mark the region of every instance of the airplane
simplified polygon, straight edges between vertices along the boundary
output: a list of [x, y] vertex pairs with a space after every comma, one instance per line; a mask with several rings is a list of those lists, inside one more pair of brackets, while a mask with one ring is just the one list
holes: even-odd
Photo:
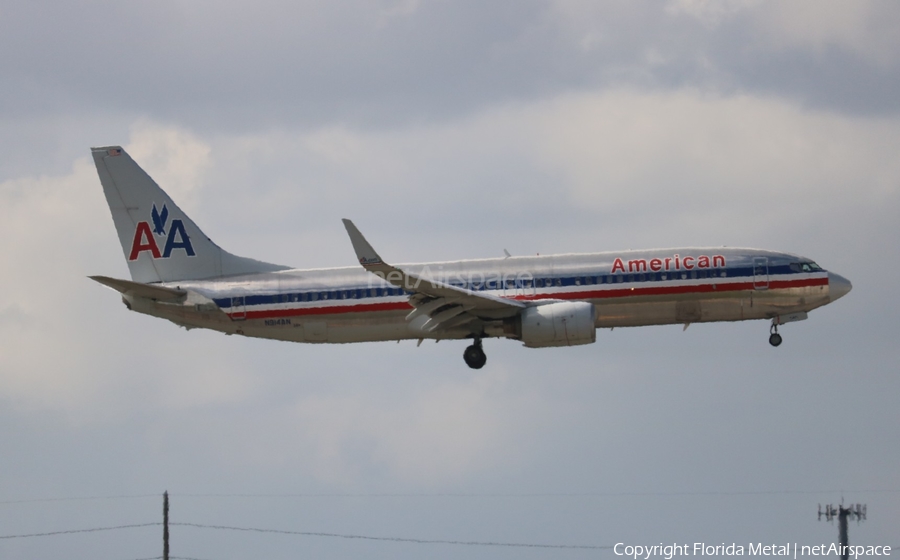
[[482, 341], [487, 338], [516, 339], [529, 348], [571, 346], [595, 343], [597, 328], [676, 324], [769, 319], [771, 346], [782, 344], [779, 326], [808, 318], [808, 312], [843, 297], [853, 288], [846, 278], [824, 269], [810, 259], [788, 253], [738, 248], [681, 248], [540, 256], [523, 256], [395, 265], [385, 262], [350, 219], [343, 222], [360, 267], [297, 269], [233, 255], [210, 240], [121, 146], [92, 147], [91, 151], [130, 272], [130, 280], [95, 275], [92, 279], [121, 293], [123, 303], [132, 311], [163, 318], [188, 329], [207, 328], [227, 334], [308, 343], [341, 343], [405, 340], [472, 340], [463, 355], [466, 365], [477, 370], [487, 363]]

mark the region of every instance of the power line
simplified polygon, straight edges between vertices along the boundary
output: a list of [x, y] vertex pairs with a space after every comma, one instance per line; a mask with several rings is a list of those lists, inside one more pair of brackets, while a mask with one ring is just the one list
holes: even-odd
[[126, 525], [103, 527], [83, 529], [68, 530], [28, 534], [8, 535], [0, 536], [0, 539], [8, 539], [21, 538], [40, 537], [53, 536], [67, 534], [85, 533], [107, 531], [155, 526], [159, 526], [163, 524], [157, 521], [152, 523], [134, 524]]
[[117, 500], [120, 499], [153, 498], [158, 498], [159, 494], [135, 494], [131, 495], [92, 496], [71, 497], [37, 498], [0, 501], [0, 505], [37, 503], [50, 502], [81, 501]]
[[[321, 532], [299, 531], [201, 524], [185, 522], [177, 522], [168, 525], [218, 530], [228, 530], [232, 531], [322, 537], [358, 540], [397, 542], [420, 544], [439, 544], [479, 546], [556, 549], [611, 549], [613, 546], [550, 544], [519, 543], [484, 541], [469, 541], [438, 539], [423, 539], [399, 537], [389, 537]], [[148, 523], [79, 529], [0, 536], [0, 539], [7, 539], [45, 537], [72, 534], [99, 532], [126, 529], [160, 526], [164, 523], [154, 522]], [[171, 560], [199, 560], [190, 558], [171, 556]], [[154, 560], [162, 557], [156, 556], [141, 560]]]
[[612, 545], [601, 546], [593, 545], [572, 545], [517, 543], [482, 541], [469, 541], [391, 537], [379, 537], [363, 535], [297, 531], [214, 525], [180, 522], [169, 525], [219, 530], [225, 530], [245, 532], [270, 533], [292, 535], [325, 537], [347, 539], [401, 542], [419, 544], [443, 544], [473, 546], [513, 547], [522, 548], [571, 549], [613, 549]]

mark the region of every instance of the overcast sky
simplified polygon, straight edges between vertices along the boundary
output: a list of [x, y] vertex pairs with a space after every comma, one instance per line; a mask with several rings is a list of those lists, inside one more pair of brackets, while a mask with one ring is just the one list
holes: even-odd
[[[172, 521], [378, 537], [595, 546], [673, 542], [833, 542], [838, 527], [816, 521], [817, 504], [867, 502], [870, 519], [850, 531], [854, 544], [900, 545], [899, 304], [895, 282], [900, 273], [900, 5], [895, 2], [712, 0], [629, 1], [311, 1], [193, 2], [0, 2], [0, 257], [0, 536], [161, 521], [162, 490], [172, 493]], [[313, 346], [248, 339], [192, 330], [125, 310], [117, 294], [85, 278], [89, 274], [129, 277], [88, 147], [121, 143], [218, 244], [235, 253], [302, 268], [355, 264], [340, 218], [352, 218], [388, 261], [412, 261], [677, 246], [748, 246], [802, 254], [854, 282], [849, 296], [781, 329], [784, 345], [770, 348], [767, 322], [602, 330], [593, 346], [530, 350], [513, 341], [487, 340], [487, 367], [470, 371], [462, 361], [463, 342]], [[173, 526], [172, 556], [219, 560], [246, 558], [618, 558], [609, 550], [478, 547], [231, 532]], [[161, 555], [159, 526], [106, 532], [0, 540], [2, 558], [134, 559]]]

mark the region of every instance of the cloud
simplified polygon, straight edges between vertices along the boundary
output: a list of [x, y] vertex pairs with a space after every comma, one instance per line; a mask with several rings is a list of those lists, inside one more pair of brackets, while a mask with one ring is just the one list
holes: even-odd
[[900, 10], [895, 4], [875, 1], [843, 2], [839, 0], [801, 0], [790, 2], [755, 0], [670, 0], [666, 7], [667, 13], [692, 17], [711, 29], [741, 17], [752, 26], [756, 34], [755, 47], [761, 51], [798, 48], [811, 50], [826, 57], [829, 48], [847, 49], [873, 64], [886, 68], [896, 66], [900, 40], [894, 31], [900, 19]]
[[664, 205], [674, 212], [690, 213], [712, 209], [731, 227], [747, 227], [755, 217], [765, 213], [767, 222], [821, 212], [836, 201], [845, 206], [877, 204], [885, 194], [896, 193], [900, 177], [900, 168], [889, 147], [900, 140], [898, 122], [875, 122], [810, 110], [776, 99], [743, 95], [722, 96], [687, 90], [664, 94], [622, 91], [564, 98], [545, 106], [532, 139], [538, 139], [534, 156], [562, 171], [572, 199], [595, 208], [634, 213], [643, 205]]
[[[225, 247], [251, 256], [308, 267], [355, 264], [338, 217], [353, 216], [383, 253], [400, 262], [496, 256], [511, 239], [513, 253], [587, 251], [667, 245], [749, 244], [801, 250], [821, 241], [823, 219], [855, 224], [854, 239], [876, 236], [873, 207], [881, 217], [897, 207], [900, 170], [891, 150], [898, 142], [898, 123], [811, 110], [776, 98], [712, 94], [692, 89], [665, 93], [622, 89], [491, 108], [465, 119], [380, 130], [337, 125], [305, 130], [282, 129], [251, 135], [208, 135], [147, 120], [136, 121], [126, 148], [152, 175]], [[3, 280], [0, 329], [9, 342], [0, 352], [1, 398], [24, 409], [62, 412], [75, 423], [117, 421], [161, 409], [174, 417], [163, 424], [183, 433], [178, 444], [189, 450], [197, 440], [226, 463], [267, 470], [294, 469], [331, 484], [355, 484], [378, 475], [422, 485], [474, 476], [536, 452], [519, 434], [527, 422], [553, 419], [558, 430], [575, 422], [554, 398], [517, 387], [500, 364], [482, 375], [451, 381], [438, 376], [397, 393], [406, 382], [381, 369], [366, 371], [383, 382], [360, 386], [316, 379], [358, 371], [360, 354], [374, 364], [403, 360], [435, 360], [433, 354], [411, 359], [408, 346], [366, 345], [350, 351], [232, 338], [205, 331], [180, 332], [166, 322], [126, 312], [112, 292], [83, 278], [90, 273], [128, 276], [93, 166], [82, 156], [67, 175], [41, 177], [27, 176], [1, 184], [0, 236], [10, 272]], [[528, 359], [552, 361], [552, 356], [538, 352]], [[247, 413], [225, 414], [235, 407]]]
[[148, 118], [158, 122], [176, 122], [200, 132], [254, 133], [280, 126], [317, 127], [339, 125], [374, 128], [451, 120], [512, 102], [529, 102], [573, 92], [591, 92], [628, 86], [676, 90], [687, 87], [766, 94], [804, 100], [844, 112], [896, 113], [896, 28], [900, 11], [888, 2], [780, 3], [747, 0], [648, 2], [421, 2], [268, 2], [222, 10], [210, 2], [123, 4], [100, 10], [83, 10], [66, 3], [14, 6], [0, 23], [0, 66], [9, 84], [0, 93], [5, 105], [18, 108], [8, 119], [58, 120], [88, 114], [107, 120]]
[[[94, 321], [97, 309], [109, 304], [119, 309], [118, 295], [86, 279], [89, 274], [128, 275], [93, 164], [86, 155], [73, 162], [70, 173], [53, 176], [26, 176], [0, 183], [0, 253], [4, 254], [5, 272], [0, 283], [0, 326], [5, 343], [0, 350], [0, 397], [26, 408], [65, 410], [87, 421], [111, 414], [120, 414], [126, 406], [109, 395], [110, 390], [122, 390], [122, 370], [153, 368], [154, 363], [133, 364], [138, 358], [121, 351], [129, 334], [116, 328], [116, 323]], [[174, 190], [184, 197], [202, 174], [205, 149], [182, 130], [141, 122], [135, 124], [131, 146], [171, 183]], [[185, 402], [196, 404], [234, 396], [242, 388], [226, 383], [227, 374], [212, 385], [203, 381], [203, 371], [173, 379], [178, 392], [156, 396], [162, 404]], [[157, 361], [158, 372], [165, 378], [170, 369]], [[131, 391], [145, 390], [132, 384]], [[154, 338], [146, 333], [148, 345]]]
[[[337, 126], [295, 133], [282, 132], [211, 140], [218, 167], [215, 173], [229, 200], [237, 200], [247, 224], [267, 222], [278, 229], [302, 216], [296, 236], [316, 229], [318, 241], [307, 244], [305, 262], [348, 263], [337, 218], [351, 216], [376, 240], [383, 239], [382, 253], [418, 260], [497, 255], [501, 249], [484, 247], [504, 243], [515, 230], [519, 241], [540, 252], [657, 245], [666, 227], [675, 232], [662, 236], [669, 244], [758, 243], [766, 240], [771, 223], [810, 224], [837, 208], [858, 213], [897, 200], [900, 168], [892, 149], [900, 140], [897, 118], [876, 120], [811, 109], [775, 97], [715, 94], [693, 89], [662, 93], [624, 89], [588, 94], [561, 95], [552, 100], [495, 107], [466, 119], [380, 131]], [[580, 229], [605, 239], [600, 247], [589, 238], [565, 239]], [[242, 173], [249, 159], [258, 163], [254, 189], [247, 188], [255, 179]], [[289, 155], [292, 165], [270, 177], [270, 168]], [[270, 260], [291, 250], [274, 238]], [[411, 237], [402, 233], [407, 228], [420, 233]], [[543, 247], [547, 235], [557, 244]], [[370, 225], [376, 215], [381, 232]], [[634, 228], [635, 221], [655, 226]]]
[[666, 12], [673, 14], [685, 14], [695, 18], [709, 27], [713, 27], [734, 16], [740, 12], [759, 5], [762, 0], [670, 0], [666, 6]]
[[304, 397], [290, 411], [288, 421], [297, 428], [297, 440], [290, 448], [301, 449], [317, 478], [331, 482], [353, 483], [365, 476], [365, 471], [373, 468], [386, 470], [392, 480], [406, 480], [408, 484], [425, 486], [441, 481], [460, 479], [483, 470], [512, 467], [516, 460], [529, 451], [515, 436], [529, 417], [547, 414], [548, 404], [536, 394], [519, 393], [509, 379], [510, 373], [501, 366], [481, 376], [456, 380], [450, 379], [400, 396], [363, 394]]
[[872, 1], [844, 2], [837, 0], [803, 0], [795, 2], [776, 2], [756, 3], [751, 18], [755, 21], [763, 35], [762, 39], [771, 47], [779, 48], [798, 47], [811, 49], [825, 57], [830, 47], [845, 48], [854, 52], [868, 62], [886, 69], [895, 67], [900, 61], [900, 39], [896, 32], [900, 19], [900, 7], [893, 3]]
[[165, 185], [166, 192], [181, 204], [196, 205], [198, 198], [198, 192], [203, 186], [205, 174], [210, 163], [210, 147], [189, 131], [175, 126], [159, 124], [146, 119], [140, 119], [132, 125], [129, 144], [125, 147], [129, 154], [145, 168], [154, 170], [153, 178], [159, 185]]

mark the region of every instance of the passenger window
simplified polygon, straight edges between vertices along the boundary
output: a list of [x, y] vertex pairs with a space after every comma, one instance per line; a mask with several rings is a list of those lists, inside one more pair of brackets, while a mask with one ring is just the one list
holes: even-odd
[[580, 278], [575, 278], [575, 285], [581, 285], [581, 283], [582, 283]]
[[681, 279], [687, 279], [687, 274], [686, 272], [682, 272], [681, 275]]
[[314, 292], [310, 294], [310, 297], [311, 301], [317, 301], [319, 298], [319, 294], [315, 292]]
[[642, 281], [641, 282], [645, 281], [646, 277], [645, 274], [640, 274], [638, 277], [638, 281]]
[[558, 278], [557, 278], [555, 282], [556, 286], [562, 286], [562, 279]]
[[723, 278], [727, 276], [727, 274], [726, 270], [722, 270], [720, 274], [721, 278], [722, 276]]
[[666, 280], [667, 278], [667, 274], [665, 273], [661, 273], [660, 278], [661, 276], [661, 280]]
[[696, 279], [697, 277], [697, 272], [695, 271], [691, 271], [690, 276], [692, 279]]

